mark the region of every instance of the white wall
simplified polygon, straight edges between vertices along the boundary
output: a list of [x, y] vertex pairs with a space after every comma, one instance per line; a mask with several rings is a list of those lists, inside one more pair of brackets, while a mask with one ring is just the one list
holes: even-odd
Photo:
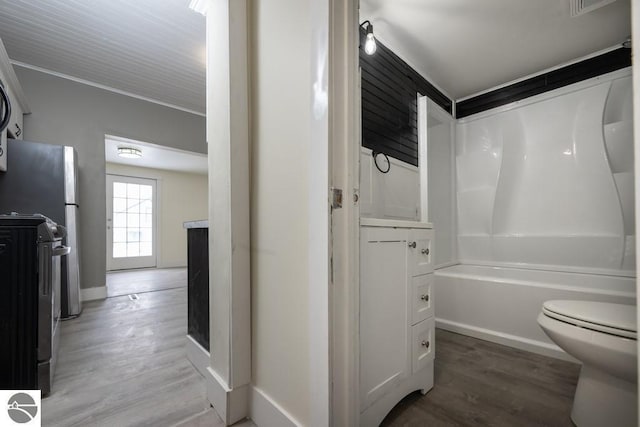
[[301, 425], [310, 425], [310, 396], [308, 321], [309, 270], [308, 249], [310, 245], [308, 195], [309, 181], [311, 104], [310, 4], [292, 0], [257, 0], [252, 3], [250, 26], [253, 30], [251, 64], [252, 80], [251, 217], [252, 348], [252, 383]]
[[[420, 180], [418, 168], [389, 156], [390, 167], [387, 173], [383, 173], [377, 169], [370, 149], [361, 146], [360, 167], [360, 213], [361, 217], [400, 219], [418, 221], [420, 216]], [[382, 170], [386, 170], [387, 164], [384, 155], [377, 155], [377, 163]]]
[[106, 163], [106, 173], [111, 174], [153, 179], [157, 181], [156, 187], [158, 204], [157, 209], [157, 268], [183, 267], [187, 266], [187, 233], [183, 226], [184, 221], [207, 219], [208, 213], [208, 204], [207, 175], [138, 167], [111, 163]]
[[24, 140], [74, 146], [78, 153], [79, 164], [80, 224], [82, 271], [81, 288], [105, 286], [106, 256], [106, 203], [104, 135], [111, 134], [195, 152], [206, 153], [205, 134], [205, 118], [166, 107], [92, 87], [36, 71], [15, 67], [33, 114], [25, 116], [24, 127]]

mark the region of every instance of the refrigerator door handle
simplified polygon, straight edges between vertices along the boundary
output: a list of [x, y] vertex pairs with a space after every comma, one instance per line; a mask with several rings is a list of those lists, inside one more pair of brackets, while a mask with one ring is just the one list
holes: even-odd
[[52, 251], [52, 255], [53, 257], [62, 256], [68, 255], [72, 249], [68, 246], [61, 246], [54, 248]]
[[65, 222], [67, 235], [63, 244], [71, 248], [70, 252], [62, 261], [64, 268], [66, 280], [61, 284], [65, 288], [62, 293], [64, 299], [63, 306], [63, 316], [68, 317], [79, 315], [82, 309], [80, 294], [80, 267], [79, 234], [78, 214], [79, 208], [75, 205], [67, 205], [65, 208]]

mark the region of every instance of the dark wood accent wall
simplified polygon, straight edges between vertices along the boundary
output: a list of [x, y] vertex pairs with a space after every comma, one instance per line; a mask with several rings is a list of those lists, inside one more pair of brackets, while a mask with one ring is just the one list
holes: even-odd
[[204, 348], [208, 351], [210, 350], [209, 299], [209, 268], [208, 245], [208, 228], [192, 228], [187, 230], [188, 240], [188, 334]]
[[380, 152], [418, 167], [417, 97], [418, 93], [427, 96], [451, 114], [453, 102], [384, 45], [377, 40], [377, 52], [373, 55], [367, 55], [364, 51], [365, 32], [361, 29], [360, 33], [361, 39], [359, 55], [361, 68], [362, 110], [362, 145], [376, 152]]
[[607, 73], [631, 66], [631, 49], [620, 48], [609, 52], [521, 81], [456, 103], [456, 118], [461, 118], [520, 100]]

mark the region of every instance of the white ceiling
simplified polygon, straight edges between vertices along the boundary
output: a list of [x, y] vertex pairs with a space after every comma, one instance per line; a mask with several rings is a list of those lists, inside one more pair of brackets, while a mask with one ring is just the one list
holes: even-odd
[[[630, 0], [619, 0], [586, 14], [571, 19], [569, 0], [361, 0], [361, 21], [368, 19], [374, 23], [375, 35], [451, 97], [458, 99], [618, 44], [630, 34]], [[199, 114], [205, 113], [205, 21], [203, 16], [190, 10], [186, 0], [0, 0], [0, 36], [12, 60], [94, 83]]]
[[624, 41], [631, 34], [630, 13], [630, 0], [620, 0], [580, 16], [570, 18], [570, 0], [360, 0], [360, 21], [369, 20], [374, 24], [374, 34], [385, 44], [454, 99], [465, 97], [613, 46]]
[[[191, 173], [202, 174], [207, 174], [208, 166], [207, 155], [180, 150], [149, 143], [112, 136], [105, 136], [105, 154], [106, 162], [140, 167]], [[134, 147], [142, 151], [142, 157], [133, 159], [120, 157], [117, 153], [118, 146]]]
[[190, 0], [0, 0], [0, 36], [12, 60], [101, 85], [190, 111], [203, 114], [205, 110], [205, 18], [188, 8]]

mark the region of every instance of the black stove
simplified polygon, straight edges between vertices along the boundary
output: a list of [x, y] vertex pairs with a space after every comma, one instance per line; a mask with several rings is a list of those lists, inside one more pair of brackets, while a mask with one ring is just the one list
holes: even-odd
[[0, 342], [2, 346], [0, 353], [0, 389], [41, 389], [44, 396], [50, 392], [56, 360], [59, 337], [60, 299], [60, 258], [68, 254], [70, 249], [61, 244], [66, 232], [64, 228], [45, 216], [38, 214], [27, 215], [14, 213], [0, 216]]

